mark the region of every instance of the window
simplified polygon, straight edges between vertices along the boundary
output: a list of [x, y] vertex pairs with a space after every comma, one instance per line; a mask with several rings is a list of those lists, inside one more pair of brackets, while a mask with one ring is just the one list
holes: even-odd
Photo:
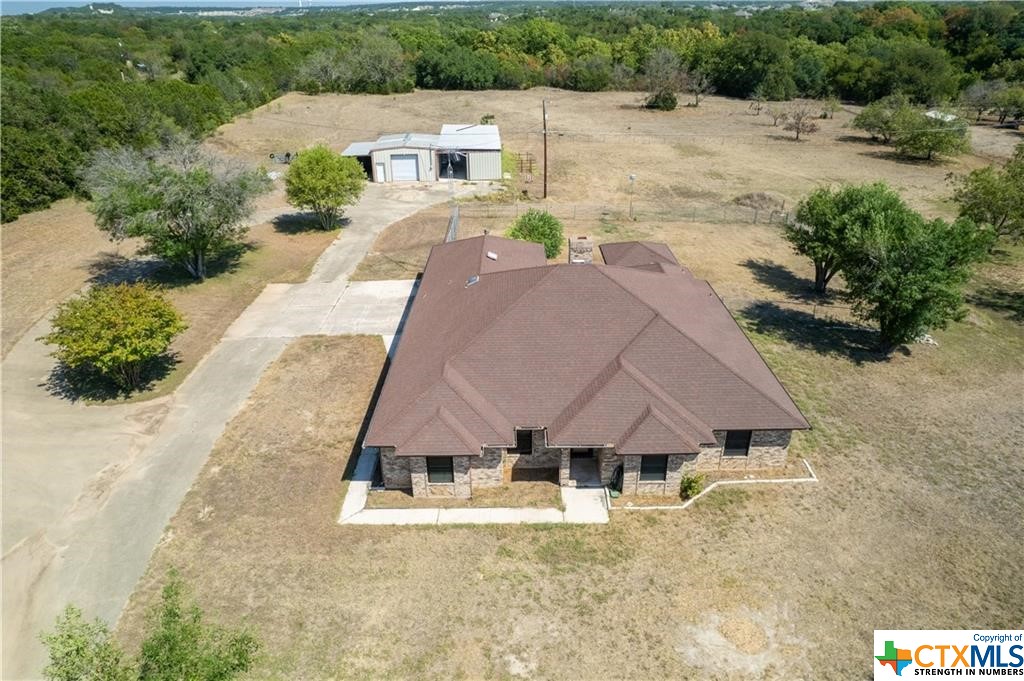
[[428, 483], [454, 483], [453, 464], [453, 457], [426, 457], [427, 477]]
[[747, 430], [745, 431], [727, 431], [724, 450], [724, 456], [748, 456], [751, 438], [751, 431]]
[[666, 480], [667, 464], [668, 455], [646, 455], [641, 457], [640, 475], [639, 481], [649, 481], [662, 482]]
[[516, 430], [516, 443], [509, 453], [528, 454], [532, 453], [532, 430]]

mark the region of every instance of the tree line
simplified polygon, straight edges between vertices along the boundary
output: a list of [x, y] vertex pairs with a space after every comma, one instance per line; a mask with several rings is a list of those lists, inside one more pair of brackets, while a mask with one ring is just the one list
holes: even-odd
[[738, 16], [731, 10], [620, 4], [580, 7], [558, 4], [538, 8], [512, 4], [431, 12], [376, 13], [363, 9], [319, 11], [305, 16], [203, 19], [117, 9], [114, 15], [98, 17], [85, 10], [4, 18], [0, 33], [5, 49], [0, 63], [3, 191], [0, 217], [4, 222], [84, 189], [78, 171], [95, 149], [125, 146], [139, 149], [158, 144], [182, 132], [200, 137], [231, 118], [292, 89], [314, 92], [394, 93], [414, 89], [515, 89], [546, 85], [584, 91], [646, 88], [653, 53], [669, 50], [696, 84], [695, 101], [711, 90], [730, 96], [778, 101], [798, 97], [835, 97], [864, 104], [899, 92], [916, 104], [937, 104], [964, 95], [985, 107], [1022, 114], [1014, 99], [1024, 81], [1024, 8], [1008, 3], [935, 4], [886, 2], [868, 6], [838, 6], [811, 12], [796, 7]]

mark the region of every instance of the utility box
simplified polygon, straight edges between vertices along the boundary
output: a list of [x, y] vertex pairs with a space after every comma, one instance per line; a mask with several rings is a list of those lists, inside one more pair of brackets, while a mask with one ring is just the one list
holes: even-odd
[[593, 261], [593, 240], [588, 236], [575, 236], [569, 238], [568, 258], [570, 264], [591, 264]]

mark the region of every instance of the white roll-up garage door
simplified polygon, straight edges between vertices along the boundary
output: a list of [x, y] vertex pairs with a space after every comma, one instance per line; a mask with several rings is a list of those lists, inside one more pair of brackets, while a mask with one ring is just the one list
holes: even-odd
[[391, 169], [392, 181], [414, 181], [418, 180], [418, 158], [416, 154], [391, 155]]

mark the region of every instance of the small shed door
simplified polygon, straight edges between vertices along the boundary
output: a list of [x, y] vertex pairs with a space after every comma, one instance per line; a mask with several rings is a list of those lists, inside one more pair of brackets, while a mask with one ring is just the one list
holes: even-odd
[[391, 155], [391, 169], [393, 181], [414, 181], [418, 180], [418, 156], [414, 154]]
[[384, 162], [376, 162], [376, 173], [374, 181], [379, 182], [386, 182], [386, 168]]

